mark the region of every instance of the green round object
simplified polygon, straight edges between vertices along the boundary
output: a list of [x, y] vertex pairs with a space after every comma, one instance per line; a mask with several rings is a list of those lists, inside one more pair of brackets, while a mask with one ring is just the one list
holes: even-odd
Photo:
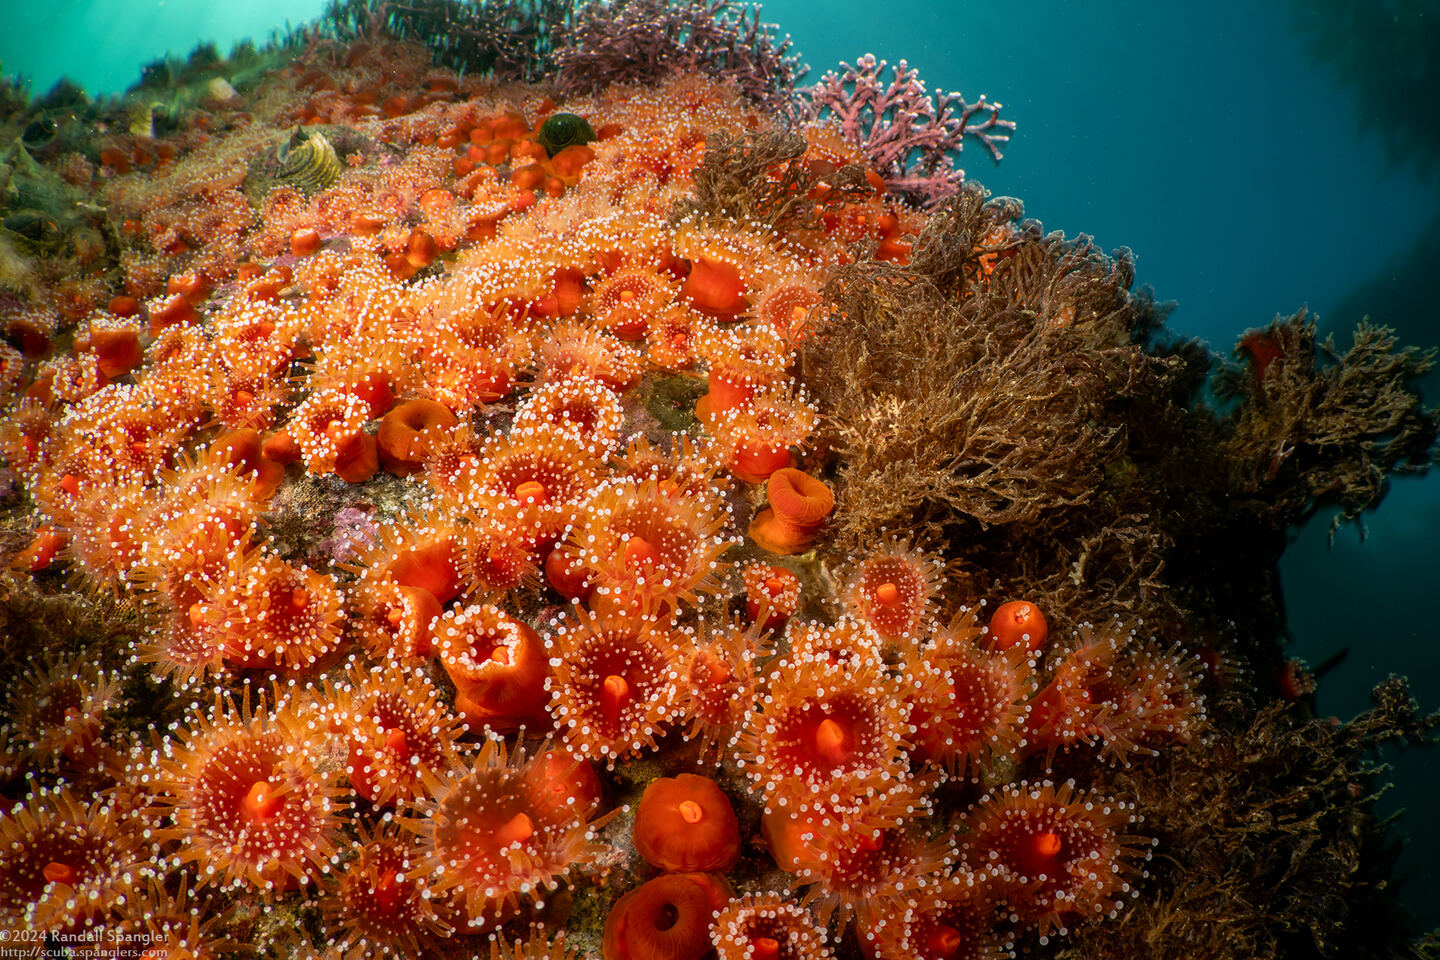
[[551, 158], [566, 147], [577, 144], [583, 144], [596, 140], [596, 134], [588, 122], [580, 116], [568, 113], [555, 113], [545, 120], [540, 129], [538, 139]]

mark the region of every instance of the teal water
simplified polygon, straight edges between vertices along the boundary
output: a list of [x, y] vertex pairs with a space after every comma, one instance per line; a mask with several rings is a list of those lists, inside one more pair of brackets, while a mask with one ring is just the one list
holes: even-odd
[[[1290, 21], [1300, 6], [1215, 0], [1201, 7], [1108, 0], [1083, 4], [1046, 0], [1020, 5], [923, 0], [900, 7], [807, 0], [771, 0], [764, 14], [791, 34], [817, 80], [828, 65], [869, 52], [916, 66], [931, 87], [999, 99], [1020, 128], [999, 168], [978, 153], [965, 159], [967, 171], [996, 192], [1019, 196], [1046, 227], [1091, 233], [1104, 248], [1127, 245], [1137, 252], [1140, 281], [1178, 304], [1170, 326], [1225, 351], [1238, 333], [1308, 304], [1327, 329], [1348, 330], [1364, 313], [1400, 329], [1404, 342], [1440, 344], [1440, 324], [1423, 283], [1423, 241], [1440, 212], [1440, 185], [1387, 156], [1380, 138], [1357, 123], [1357, 95], [1309, 57]], [[1346, 646], [1351, 655], [1321, 683], [1319, 710], [1347, 717], [1364, 708], [1370, 687], [1391, 672], [1408, 673], [1423, 708], [1440, 709], [1440, 647], [1428, 603], [1440, 586], [1431, 546], [1440, 538], [1439, 476], [1397, 485], [1381, 511], [1367, 518], [1368, 540], [1348, 529], [1327, 546], [1328, 516], [1321, 516], [1298, 535], [1282, 566], [1294, 653], [1315, 665]], [[318, 13], [320, 0], [218, 4], [196, 0], [67, 0], [59, 3], [0, 4], [0, 61], [6, 74], [27, 74], [38, 93], [66, 73], [93, 93], [118, 91], [137, 78], [140, 65], [167, 52], [182, 56], [200, 40], [215, 40], [223, 52], [241, 35], [263, 41], [273, 29]], [[1440, 838], [1440, 822], [1426, 815], [1440, 767], [1426, 754], [1400, 758], [1388, 809], [1410, 808], [1401, 830], [1411, 838], [1400, 867], [1412, 874], [1405, 899], [1429, 926], [1440, 920]]]

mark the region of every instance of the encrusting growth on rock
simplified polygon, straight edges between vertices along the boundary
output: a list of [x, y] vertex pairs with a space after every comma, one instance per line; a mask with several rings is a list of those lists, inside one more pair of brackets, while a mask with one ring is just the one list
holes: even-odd
[[1314, 717], [1315, 673], [1285, 656], [1276, 562], [1294, 525], [1327, 508], [1344, 521], [1378, 505], [1390, 476], [1424, 472], [1436, 458], [1437, 420], [1413, 386], [1432, 360], [1363, 325], [1349, 351], [1321, 342], [1304, 312], [1245, 334], [1232, 362], [1165, 333], [1164, 309], [1135, 287], [1134, 257], [1046, 230], [1013, 199], [992, 197], [955, 165], [966, 141], [998, 158], [1012, 127], [993, 100], [927, 91], [912, 68], [863, 57], [804, 90], [794, 54], [751, 7], [729, 0], [586, 0], [580, 4], [341, 0], [320, 23], [266, 45], [157, 61], [128, 95], [92, 101], [65, 85], [40, 98], [0, 86], [0, 675], [0, 927], [72, 938], [115, 931], [148, 937], [145, 955], [528, 960], [995, 960], [1019, 951], [1039, 957], [1398, 955], [1405, 925], [1372, 922], [1394, 906], [1375, 750], [1385, 742], [1432, 743], [1440, 726], [1390, 680], [1376, 710], [1349, 723]]

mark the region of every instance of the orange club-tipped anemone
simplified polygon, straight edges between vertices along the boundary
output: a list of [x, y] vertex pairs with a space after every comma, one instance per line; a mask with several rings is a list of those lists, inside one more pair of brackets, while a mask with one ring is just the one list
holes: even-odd
[[818, 621], [791, 621], [787, 626], [785, 637], [791, 650], [785, 660], [773, 660], [767, 666], [767, 674], [772, 674], [794, 663], [816, 663], [826, 667], [844, 669], [867, 669], [885, 661], [884, 645], [878, 634], [866, 623], [847, 616], [828, 624]]
[[461, 498], [461, 485], [467, 483], [470, 472], [480, 461], [489, 435], [478, 433], [467, 424], [462, 423], [448, 433], [436, 437], [424, 464], [423, 476], [426, 483], [445, 499], [457, 501]]
[[552, 676], [545, 682], [551, 693], [549, 709], [561, 738], [576, 756], [610, 762], [653, 748], [658, 737], [675, 715], [676, 690], [671, 675], [677, 655], [667, 626], [655, 619], [631, 614], [598, 615], [577, 607], [563, 618], [552, 622], [553, 631], [547, 640]]
[[526, 787], [535, 803], [541, 806], [554, 806], [563, 810], [578, 811], [580, 815], [589, 816], [598, 811], [603, 799], [603, 788], [599, 776], [590, 762], [576, 757], [563, 747], [551, 746], [541, 750], [536, 756], [535, 762], [527, 767]]
[[456, 742], [465, 729], [461, 721], [442, 703], [435, 688], [424, 675], [388, 672], [384, 667], [364, 667], [352, 662], [343, 683], [334, 691], [327, 689], [325, 699], [331, 730], [349, 743], [346, 770], [349, 782], [359, 796], [379, 806], [390, 806], [422, 794], [425, 780], [449, 769], [457, 760]]
[[361, 574], [357, 590], [373, 582], [388, 581], [400, 586], [423, 589], [442, 605], [458, 596], [465, 582], [465, 560], [453, 519], [438, 517], [429, 522], [413, 516], [402, 516], [395, 522], [381, 527], [373, 541], [361, 551], [356, 564], [344, 566]]
[[714, 418], [709, 425], [730, 471], [738, 478], [750, 483], [763, 482], [779, 469], [792, 466], [793, 461], [792, 448], [802, 446], [819, 423], [815, 408], [801, 393], [778, 388], [765, 391]]
[[335, 785], [331, 765], [321, 763], [311, 744], [313, 728], [304, 703], [277, 696], [273, 705], [262, 701], [252, 710], [248, 686], [241, 704], [218, 699], [208, 712], [195, 707], [176, 735], [144, 762], [154, 793], [153, 814], [167, 814], [171, 825], [155, 832], [158, 839], [179, 844], [174, 856], [179, 863], [194, 863], [205, 883], [274, 892], [317, 881], [335, 863], [340, 826], [336, 810], [346, 792]]
[[700, 757], [719, 759], [726, 755], [754, 702], [757, 684], [757, 658], [770, 654], [770, 644], [761, 642], [757, 628], [736, 622], [702, 620], [697, 627], [692, 644], [678, 643], [677, 687], [679, 712], [688, 723], [685, 733], [687, 739], [700, 741]]
[[748, 534], [755, 543], [770, 552], [782, 555], [802, 554], [813, 545], [834, 507], [834, 494], [823, 481], [797, 469], [786, 467], [774, 471], [767, 480], [766, 488], [770, 506], [756, 515], [749, 526]]
[[149, 533], [157, 502], [156, 491], [137, 478], [118, 478], [110, 484], [90, 484], [75, 497], [66, 518], [55, 530], [66, 538], [64, 554], [77, 574], [91, 587], [102, 593], [114, 593], [124, 586], [130, 570], [139, 557], [144, 538]]
[[654, 480], [666, 491], [679, 491], [691, 496], [699, 496], [709, 493], [713, 489], [719, 466], [711, 448], [688, 434], [674, 433], [668, 435], [663, 443], [655, 444], [643, 436], [632, 437], [623, 452], [612, 458], [612, 463], [619, 473], [639, 481]]
[[156, 505], [127, 578], [159, 612], [172, 611], [187, 619], [193, 605], [201, 600], [204, 586], [219, 582], [230, 568], [241, 561], [252, 542], [261, 505], [253, 484], [230, 465], [208, 455], [162, 476], [164, 496]]
[[1126, 763], [1132, 754], [1157, 755], [1156, 745], [1190, 740], [1206, 728], [1206, 703], [1199, 691], [1202, 668], [1198, 659], [1176, 646], [1166, 649], [1126, 631], [1118, 622], [1098, 630], [1083, 623], [1079, 629], [1082, 642], [1053, 664], [1051, 681], [1033, 699], [1028, 734], [1031, 748], [1050, 751], [1084, 742], [1097, 743], [1102, 752]]
[[358, 839], [350, 844], [354, 855], [337, 874], [334, 885], [327, 888], [321, 901], [327, 937], [331, 942], [325, 960], [372, 960], [379, 957], [413, 957], [425, 949], [434, 949], [453, 932], [430, 899], [424, 879], [409, 877], [420, 852], [412, 835], [403, 834], [387, 824], [372, 835], [362, 824], [357, 826]]
[[828, 960], [832, 957], [825, 928], [817, 924], [809, 909], [777, 893], [761, 893], [736, 898], [720, 910], [713, 922], [711, 936], [718, 960]]
[[850, 614], [867, 621], [885, 641], [897, 641], [922, 634], [928, 626], [934, 598], [940, 586], [941, 563], [933, 557], [900, 541], [890, 540], [877, 545], [849, 574], [842, 596]]
[[186, 609], [193, 626], [206, 628], [222, 647], [225, 660], [238, 667], [301, 670], [316, 666], [338, 650], [343, 634], [342, 597], [331, 576], [305, 567], [296, 567], [262, 548], [248, 553], [228, 567], [215, 586]]
[[509, 933], [492, 938], [488, 960], [584, 960], [576, 948], [569, 945], [564, 930], [552, 940], [546, 928], [542, 925], [531, 926], [524, 939], [513, 938]]
[[596, 381], [613, 390], [625, 391], [639, 381], [643, 366], [639, 352], [610, 334], [569, 321], [555, 327], [541, 348], [542, 365], [539, 378], [541, 383], [580, 377]]
[[468, 413], [472, 408], [498, 403], [513, 391], [517, 362], [507, 350], [474, 344], [449, 331], [440, 331], [424, 346], [421, 359], [426, 393], [433, 399], [459, 413]]
[[990, 874], [1012, 916], [1039, 932], [1042, 944], [1052, 931], [1064, 933], [1071, 922], [1116, 916], [1127, 900], [1136, 893], [1134, 886], [1150, 856], [1152, 841], [1129, 832], [1140, 820], [1132, 805], [1084, 793], [1071, 781], [1061, 784], [1019, 782], [1002, 787], [984, 797], [969, 810], [961, 852], [973, 870]]
[[696, 402], [695, 414], [702, 422], [710, 423], [725, 413], [737, 408], [761, 391], [772, 387], [782, 380], [791, 351], [779, 333], [766, 327], [752, 327], [741, 330], [729, 329], [714, 332], [704, 340], [701, 350], [708, 364], [707, 393]]
[[121, 377], [143, 362], [143, 350], [140, 343], [142, 325], [140, 320], [97, 314], [76, 330], [73, 348], [76, 354], [93, 353], [100, 373], [110, 379]]
[[976, 777], [993, 766], [997, 759], [1012, 758], [1023, 742], [1029, 700], [1035, 689], [1035, 664], [1023, 649], [991, 650], [980, 646], [981, 630], [973, 610], [963, 610], [924, 647], [910, 648], [904, 656], [911, 724], [915, 729], [912, 754], [935, 763], [953, 774]]
[[712, 315], [729, 317], [744, 311], [749, 305], [746, 295], [749, 285], [738, 266], [715, 258], [700, 256], [693, 261], [682, 288], [682, 293], [696, 309]]
[[650, 317], [664, 310], [673, 303], [679, 287], [666, 273], [652, 268], [630, 267], [619, 270], [597, 284], [586, 304], [593, 322], [623, 340], [633, 341], [642, 338], [648, 328]]
[[27, 762], [36, 768], [55, 763], [67, 763], [83, 769], [95, 769], [110, 753], [102, 740], [106, 727], [123, 703], [119, 675], [100, 669], [90, 652], [59, 658], [46, 657], [23, 672], [9, 690], [8, 714], [12, 728], [28, 746]]
[[240, 945], [226, 936], [227, 927], [234, 917], [234, 910], [224, 905], [220, 897], [212, 892], [198, 893], [188, 875], [181, 873], [178, 884], [165, 882], [164, 877], [153, 877], [139, 890], [128, 896], [119, 911], [120, 916], [115, 939], [119, 943], [144, 944], [147, 948], [136, 960], [181, 960], [209, 957], [237, 949]]
[[486, 739], [473, 762], [453, 769], [428, 797], [417, 801], [421, 816], [401, 818], [401, 824], [419, 836], [421, 851], [408, 877], [426, 880], [432, 897], [452, 894], [461, 902], [468, 925], [479, 928], [517, 905], [522, 898], [539, 900], [573, 869], [594, 862], [607, 848], [596, 840], [595, 831], [604, 820], [591, 821], [586, 810], [537, 802], [526, 786], [535, 779], [534, 767], [543, 760], [518, 751], [508, 758], [503, 741]]
[[624, 413], [620, 399], [614, 392], [599, 382], [581, 377], [573, 377], [544, 384], [538, 387], [517, 407], [513, 428], [522, 430], [528, 427], [550, 427], [574, 434], [587, 444], [602, 449], [610, 449], [618, 442]]
[[663, 369], [676, 371], [691, 369], [700, 358], [705, 341], [713, 334], [714, 321], [684, 304], [676, 303], [648, 319], [645, 332], [646, 358], [650, 363]]
[[765, 791], [767, 806], [805, 809], [820, 797], [861, 795], [902, 778], [908, 766], [903, 752], [909, 732], [908, 717], [903, 715], [900, 683], [887, 675], [876, 660], [833, 664], [809, 655], [788, 660], [770, 675], [768, 686], [763, 689], [740, 737], [740, 756], [751, 782]]
[[418, 398], [399, 404], [382, 417], [376, 437], [380, 463], [389, 472], [403, 476], [419, 472], [428, 458], [438, 449], [443, 435], [457, 427], [458, 421], [449, 408], [433, 400]]
[[991, 617], [988, 627], [988, 641], [994, 646], [1001, 648], [1022, 648], [1030, 652], [1040, 651], [1045, 645], [1048, 635], [1048, 624], [1039, 606], [1031, 601], [1018, 600], [1002, 603]]
[[473, 605], [447, 610], [432, 627], [441, 662], [456, 688], [456, 708], [470, 721], [496, 730], [511, 731], [524, 724], [543, 721], [546, 682], [549, 671], [545, 645], [533, 629], [493, 605]]
[[496, 514], [486, 511], [468, 511], [461, 515], [464, 521], [455, 531], [455, 540], [461, 554], [462, 592], [470, 599], [496, 601], [509, 594], [539, 586], [541, 573], [536, 550], [544, 551], [544, 544], [533, 544], [529, 527], [515, 515]]
[[140, 888], [154, 871], [151, 859], [155, 852], [142, 846], [139, 824], [107, 801], [84, 802], [69, 789], [39, 790], [0, 815], [0, 915], [24, 930], [58, 933], [100, 924], [121, 903]]
[[1048, 764], [1057, 750], [1089, 743], [1125, 762], [1131, 753], [1155, 753], [1147, 741], [1186, 740], [1204, 727], [1205, 701], [1197, 691], [1202, 668], [1197, 660], [1174, 649], [1165, 651], [1115, 620], [1099, 628], [1086, 624], [1079, 625], [1077, 641], [1054, 656], [1046, 671], [1049, 679], [1030, 702], [1026, 728], [1026, 750], [1033, 752], [1044, 751]]
[[544, 565], [545, 578], [550, 587], [567, 600], [584, 602], [588, 598], [593, 587], [579, 551], [571, 545], [562, 543], [551, 550], [547, 555]]
[[821, 923], [829, 924], [835, 918], [843, 931], [853, 916], [863, 924], [885, 911], [917, 905], [960, 861], [954, 841], [945, 835], [933, 839], [915, 819], [889, 826], [871, 825], [865, 806], [888, 805], [889, 800], [868, 798], [858, 810], [838, 812], [814, 822], [804, 839], [807, 855], [798, 870], [799, 882], [811, 884], [804, 896], [804, 902], [813, 906]]
[[870, 843], [885, 830], [892, 829], [918, 817], [931, 814], [931, 804], [927, 793], [935, 784], [935, 777], [922, 776], [894, 781], [882, 789], [868, 789], [862, 794], [841, 795], [837, 793], [818, 798], [804, 810], [791, 807], [768, 806], [761, 816], [760, 833], [772, 857], [781, 869], [796, 874], [819, 864], [819, 852], [815, 845], [818, 829], [828, 824], [842, 825], [846, 833]]
[[793, 279], [779, 282], [760, 292], [754, 311], [756, 318], [778, 332], [790, 343], [797, 343], [808, 335], [812, 316], [822, 299], [819, 290], [820, 282], [810, 279], [798, 280]]
[[682, 295], [698, 309], [719, 317], [732, 317], [749, 309], [751, 293], [764, 286], [774, 278], [783, 255], [777, 251], [774, 239], [753, 230], [703, 226], [692, 222], [682, 222], [677, 228], [672, 245], [675, 255], [689, 261], [690, 267], [682, 287]]
[[96, 476], [103, 473], [130, 473], [147, 476], [156, 475], [176, 459], [181, 447], [201, 421], [203, 410], [187, 385], [168, 391], [164, 385], [147, 381], [133, 384], [123, 383], [111, 384], [75, 402], [67, 411], [64, 440], [85, 467], [77, 477]]
[[356, 586], [351, 595], [351, 613], [347, 625], [373, 659], [382, 660], [394, 659], [406, 663], [429, 661], [433, 653], [433, 637], [431, 625], [442, 613], [442, 607], [432, 594], [422, 588], [402, 586], [387, 578], [372, 578]]
[[9, 564], [12, 570], [33, 574], [38, 573], [49, 568], [60, 559], [68, 543], [69, 538], [65, 532], [48, 525], [42, 525], [37, 527], [29, 545], [15, 555]]
[[[309, 471], [316, 474], [336, 473], [348, 482], [361, 482], [369, 477], [378, 466], [375, 438], [363, 430], [371, 415], [370, 405], [353, 392], [336, 388], [315, 391], [295, 410], [286, 426], [287, 432], [297, 445]], [[375, 467], [370, 466], [370, 460], [375, 460]], [[368, 466], [369, 473], [361, 476]]]
[[[43, 445], [54, 427], [55, 411], [49, 400], [32, 397], [24, 397], [17, 404], [10, 407], [4, 420], [0, 422], [0, 452], [14, 468], [35, 468]], [[32, 484], [32, 497], [36, 493]]]
[[581, 519], [572, 530], [568, 542], [577, 549], [596, 589], [590, 606], [608, 610], [674, 607], [714, 588], [721, 568], [720, 558], [730, 544], [721, 534], [727, 517], [724, 507], [710, 495], [695, 496], [653, 480], [639, 481], [629, 478], [614, 478], [598, 489], [587, 502]]
[[1204, 668], [1199, 658], [1177, 644], [1165, 649], [1154, 641], [1145, 641], [1128, 649], [1121, 658], [1118, 682], [1112, 692], [1102, 687], [1096, 692], [1115, 707], [1097, 724], [1111, 753], [1129, 751], [1158, 756], [1157, 745], [1191, 742], [1208, 728], [1205, 698], [1200, 691]]
[[[217, 632], [207, 623], [201, 605], [193, 619], [188, 611], [168, 609], [152, 615], [145, 628], [143, 639], [137, 642], [132, 656], [133, 662], [148, 664], [157, 676], [170, 678], [182, 689], [189, 689], [199, 682], [226, 670], [224, 647]], [[195, 593], [196, 599], [191, 605], [202, 604], [208, 593]]]
[[294, 386], [290, 381], [277, 378], [268, 372], [232, 366], [226, 369], [210, 369], [207, 381], [202, 388], [202, 399], [211, 412], [211, 421], [237, 430], [248, 429], [262, 430], [270, 428], [275, 420], [275, 409], [290, 398]]
[[602, 449], [576, 435], [547, 424], [495, 435], [478, 451], [476, 460], [463, 466], [453, 480], [458, 496], [472, 508], [506, 516], [506, 522], [532, 544], [555, 539], [578, 516], [580, 504], [597, 486]]
[[648, 783], [636, 810], [632, 836], [637, 852], [655, 867], [671, 872], [728, 872], [738, 860], [741, 842], [739, 824], [729, 799], [713, 779], [682, 773], [675, 777], [660, 777]]
[[218, 436], [210, 443], [209, 451], [221, 461], [234, 467], [239, 475], [252, 477], [254, 485], [253, 492], [257, 500], [269, 500], [285, 477], [285, 464], [266, 457], [263, 451], [263, 439], [257, 430], [244, 428], [229, 431]]
[[523, 519], [511, 515], [471, 511], [463, 515], [464, 523], [456, 529], [456, 539], [461, 555], [464, 592], [468, 598], [495, 601], [508, 594], [538, 586], [541, 574], [536, 549], [544, 550], [544, 545], [531, 542], [532, 530]]
[[1009, 939], [996, 917], [996, 884], [987, 883], [989, 876], [962, 870], [941, 880], [938, 890], [914, 898], [914, 903], [896, 904], [868, 918], [857, 930], [861, 953], [869, 960], [1005, 960], [1014, 956]]
[[776, 630], [782, 627], [799, 609], [801, 590], [800, 580], [796, 574], [787, 568], [755, 561], [744, 565], [743, 580], [746, 592], [746, 616], [766, 631]]
[[724, 878], [703, 873], [673, 873], [660, 876], [632, 890], [615, 903], [606, 920], [602, 953], [604, 960], [702, 960], [711, 950], [711, 929], [716, 914], [731, 898], [731, 890]]

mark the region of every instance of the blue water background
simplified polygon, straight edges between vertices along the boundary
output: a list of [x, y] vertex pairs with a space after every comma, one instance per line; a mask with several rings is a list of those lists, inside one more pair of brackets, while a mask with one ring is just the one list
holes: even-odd
[[[967, 150], [965, 167], [993, 191], [1018, 196], [1047, 227], [1092, 234], [1105, 249], [1126, 245], [1137, 251], [1140, 281], [1178, 304], [1170, 326], [1226, 352], [1239, 332], [1308, 303], [1328, 329], [1348, 330], [1364, 313], [1401, 329], [1407, 343], [1440, 343], [1440, 318], [1406, 258], [1440, 209], [1438, 185], [1388, 161], [1374, 132], [1361, 129], [1355, 96], [1306, 56], [1285, 4], [1216, 0], [1200, 5], [1143, 2], [1038, 0], [1023, 4], [922, 1], [898, 5], [771, 0], [764, 18], [782, 24], [818, 77], [829, 65], [870, 52], [891, 62], [906, 57], [932, 88], [999, 99], [1020, 128], [998, 169], [978, 149]], [[1429, 603], [1440, 593], [1440, 565], [1432, 558], [1440, 527], [1440, 477], [1397, 483], [1381, 512], [1365, 517], [1366, 541], [1349, 528], [1327, 547], [1327, 515], [1302, 530], [1281, 566], [1295, 654], [1315, 665], [1346, 645], [1352, 653], [1321, 685], [1320, 711], [1347, 717], [1366, 707], [1369, 689], [1391, 672], [1408, 673], [1423, 708], [1440, 709], [1440, 647]], [[216, 39], [223, 53], [238, 36], [265, 40], [272, 28], [312, 17], [323, 5], [315, 0], [262, 2], [67, 0], [59, 3], [0, 4], [0, 61], [6, 74], [26, 73], [40, 92], [65, 72], [92, 92], [115, 92], [135, 80], [140, 65], [166, 52], [183, 56], [201, 39]], [[1405, 899], [1429, 926], [1440, 921], [1440, 843], [1440, 820], [1427, 816], [1440, 768], [1428, 753], [1401, 758], [1386, 809], [1410, 808], [1400, 827], [1410, 839], [1399, 865], [1412, 876]]]

